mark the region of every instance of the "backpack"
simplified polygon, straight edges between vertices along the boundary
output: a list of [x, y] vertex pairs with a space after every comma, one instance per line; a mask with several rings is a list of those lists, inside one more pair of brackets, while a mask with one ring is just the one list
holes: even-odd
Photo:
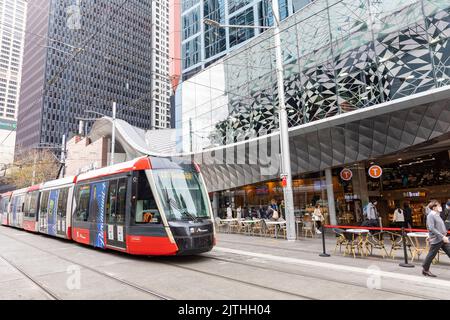
[[363, 216], [366, 221], [368, 218], [368, 214], [369, 204], [368, 204], [364, 206], [363, 209]]
[[272, 218], [276, 220], [280, 219], [279, 218], [279, 215], [277, 211], [275, 209], [273, 212]]

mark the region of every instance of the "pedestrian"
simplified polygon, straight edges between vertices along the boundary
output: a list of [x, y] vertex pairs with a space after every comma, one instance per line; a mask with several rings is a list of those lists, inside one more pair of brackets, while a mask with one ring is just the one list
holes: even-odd
[[280, 218], [284, 218], [285, 216], [285, 204], [284, 200], [281, 200], [280, 207], [279, 205], [280, 213]]
[[368, 226], [374, 227], [378, 227], [379, 226], [379, 222], [378, 220], [379, 216], [377, 208], [377, 202], [376, 200], [372, 202], [369, 202], [367, 209], [367, 212]]
[[262, 205], [260, 205], [259, 208], [259, 216], [261, 219], [265, 219], [266, 217], [266, 211]]
[[404, 213], [405, 223], [405, 227], [411, 229], [413, 225], [412, 218], [412, 211], [408, 203], [405, 202], [404, 205]]
[[396, 226], [401, 228], [405, 226], [405, 220], [404, 211], [400, 208], [400, 204], [399, 206], [398, 204], [394, 212], [394, 219], [393, 219]]
[[271, 208], [276, 211], [280, 211], [279, 210], [277, 203], [275, 199], [272, 199], [270, 205]]
[[231, 205], [229, 205], [226, 210], [227, 214], [227, 219], [231, 219], [233, 218]]
[[237, 219], [240, 220], [241, 220], [242, 216], [242, 210], [241, 206], [239, 206], [236, 211]]
[[450, 198], [445, 205], [444, 214], [444, 222], [447, 229], [448, 230], [450, 230]]
[[312, 218], [313, 222], [314, 220], [315, 230], [317, 234], [321, 234], [320, 228], [321, 228], [322, 223], [324, 220], [324, 218], [321, 209], [320, 204], [317, 204], [315, 209], [314, 210]]
[[441, 248], [450, 258], [450, 247], [449, 240], [447, 236], [447, 230], [443, 221], [440, 216], [440, 214], [443, 210], [441, 205], [437, 200], [433, 200], [429, 203], [428, 208], [430, 209], [426, 222], [427, 228], [429, 232], [429, 237], [428, 239], [430, 246], [428, 254], [424, 261], [423, 266], [422, 274], [425, 276], [436, 277], [436, 275], [432, 274], [429, 270], [432, 262], [435, 257]]

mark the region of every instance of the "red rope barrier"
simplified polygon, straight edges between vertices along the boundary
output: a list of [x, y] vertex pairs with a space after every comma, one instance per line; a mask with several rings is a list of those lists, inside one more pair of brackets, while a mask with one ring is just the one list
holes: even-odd
[[[328, 225], [324, 225], [325, 228], [329, 228], [346, 229], [363, 229], [370, 230], [389, 231], [399, 231], [403, 230], [401, 228], [381, 227], [375, 227], [355, 226], [342, 226]], [[405, 228], [404, 230], [408, 232], [428, 232], [428, 230], [424, 229], [412, 229], [414, 228], [409, 229]]]

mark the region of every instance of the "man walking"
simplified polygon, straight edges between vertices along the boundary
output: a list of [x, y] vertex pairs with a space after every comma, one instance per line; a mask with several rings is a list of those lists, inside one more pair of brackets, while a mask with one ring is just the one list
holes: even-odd
[[447, 230], [445, 226], [444, 221], [441, 219], [440, 214], [442, 211], [442, 207], [438, 201], [434, 200], [427, 206], [430, 210], [427, 216], [427, 228], [429, 232], [429, 239], [430, 247], [429, 252], [423, 264], [423, 269], [422, 274], [425, 276], [436, 277], [436, 275], [432, 274], [429, 270], [432, 262], [434, 258], [438, 253], [441, 248], [450, 258], [450, 245], [449, 240], [447, 236]]
[[375, 201], [371, 202], [369, 202], [367, 210], [367, 218], [369, 221], [369, 226], [376, 227], [380, 226], [379, 225], [378, 219], [379, 215], [376, 207], [377, 203], [376, 199]]

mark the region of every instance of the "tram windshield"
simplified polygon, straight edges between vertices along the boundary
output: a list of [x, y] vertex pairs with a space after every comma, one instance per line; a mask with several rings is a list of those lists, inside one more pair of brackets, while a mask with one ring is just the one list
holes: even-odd
[[194, 220], [210, 217], [207, 204], [199, 175], [197, 172], [187, 171], [179, 169], [159, 169], [153, 171], [155, 176], [155, 181], [160, 198], [161, 198], [166, 216], [169, 221], [178, 220]]

